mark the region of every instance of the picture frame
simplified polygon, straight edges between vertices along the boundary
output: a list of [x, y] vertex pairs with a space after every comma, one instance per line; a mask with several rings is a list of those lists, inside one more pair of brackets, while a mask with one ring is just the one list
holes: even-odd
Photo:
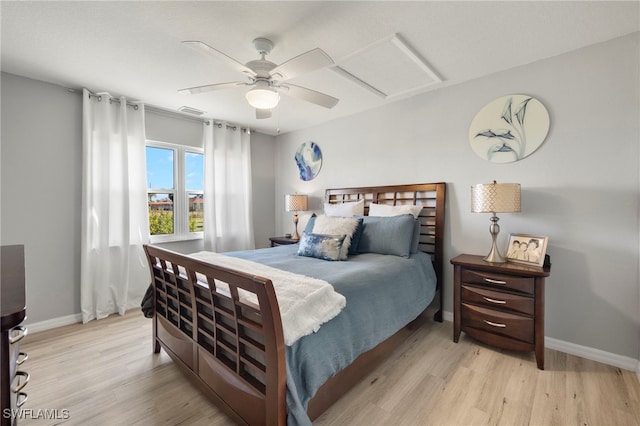
[[537, 266], [542, 267], [544, 264], [545, 256], [548, 243], [548, 237], [528, 234], [511, 233], [509, 239], [507, 247], [505, 251], [507, 261], [532, 266]]

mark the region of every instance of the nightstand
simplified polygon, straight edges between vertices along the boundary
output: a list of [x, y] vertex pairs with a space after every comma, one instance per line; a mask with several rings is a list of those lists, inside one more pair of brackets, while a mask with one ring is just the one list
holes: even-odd
[[450, 260], [454, 267], [454, 322], [453, 341], [458, 342], [461, 331], [474, 338], [488, 344], [505, 349], [519, 351], [535, 351], [538, 369], [544, 369], [544, 294], [545, 278], [550, 275], [550, 267], [540, 267], [523, 265], [509, 262], [500, 264], [487, 262], [481, 256], [462, 254]]
[[280, 237], [270, 237], [269, 239], [271, 243], [271, 247], [275, 247], [277, 246], [284, 245], [297, 244], [299, 241], [299, 239], [293, 239], [289, 237], [285, 237], [284, 236]]

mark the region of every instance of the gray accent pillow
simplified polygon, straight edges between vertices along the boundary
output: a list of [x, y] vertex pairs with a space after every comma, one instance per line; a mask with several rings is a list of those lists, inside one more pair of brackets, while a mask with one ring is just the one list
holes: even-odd
[[344, 235], [328, 235], [308, 233], [305, 230], [300, 240], [297, 254], [301, 256], [312, 257], [325, 260], [335, 261], [340, 260], [340, 254], [345, 237]]
[[340, 255], [340, 260], [347, 260], [352, 241], [352, 237], [358, 228], [360, 223], [358, 219], [354, 217], [339, 217], [335, 216], [319, 215], [314, 220], [313, 228], [311, 232], [315, 234], [328, 235], [345, 235], [345, 236]]
[[363, 228], [358, 247], [358, 253], [373, 253], [393, 255], [404, 257], [409, 257], [411, 250], [415, 227], [415, 217], [411, 214], [404, 214], [404, 215], [384, 217], [378, 216], [365, 216], [363, 219]]

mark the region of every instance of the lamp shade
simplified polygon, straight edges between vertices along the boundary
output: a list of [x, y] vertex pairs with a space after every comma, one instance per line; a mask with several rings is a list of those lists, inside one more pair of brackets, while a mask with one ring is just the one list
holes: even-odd
[[285, 211], [306, 211], [308, 206], [307, 201], [307, 195], [297, 194], [291, 194], [285, 196]]
[[521, 188], [520, 184], [514, 183], [497, 183], [495, 180], [493, 183], [485, 184], [479, 184], [471, 186], [471, 211], [479, 213], [498, 213], [502, 212], [506, 213], [521, 212]]
[[275, 89], [271, 88], [267, 82], [259, 81], [255, 83], [255, 87], [248, 91], [245, 96], [249, 104], [253, 107], [259, 109], [272, 109], [276, 107], [280, 99], [279, 93]]

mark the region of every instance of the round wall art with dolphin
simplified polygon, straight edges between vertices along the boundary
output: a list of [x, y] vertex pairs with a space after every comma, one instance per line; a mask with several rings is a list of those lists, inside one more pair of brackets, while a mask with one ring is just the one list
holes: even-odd
[[301, 180], [305, 181], [309, 181], [315, 178], [318, 174], [322, 166], [322, 153], [319, 146], [314, 142], [306, 142], [301, 144], [295, 154], [295, 160], [299, 170]]
[[550, 123], [548, 111], [542, 103], [531, 96], [519, 94], [513, 94], [495, 99], [483, 107], [472, 120], [469, 131], [469, 138], [471, 146], [475, 153], [485, 160], [497, 163], [506, 163], [520, 160], [531, 154], [541, 146], [547, 135]]

